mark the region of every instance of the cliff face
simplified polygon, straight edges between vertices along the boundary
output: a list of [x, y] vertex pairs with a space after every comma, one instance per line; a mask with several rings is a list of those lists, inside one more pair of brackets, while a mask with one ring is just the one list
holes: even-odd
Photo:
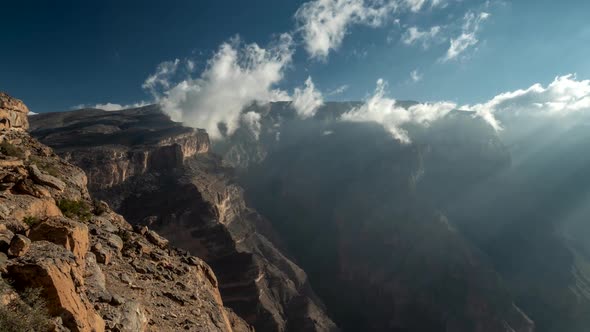
[[26, 105], [21, 101], [17, 99], [13, 98], [2, 92], [0, 92], [0, 130], [13, 129], [28, 129], [28, 116], [29, 111]]
[[179, 126], [166, 118], [153, 107], [110, 113], [93, 110], [43, 115], [34, 119], [32, 125], [33, 134], [46, 143], [54, 147], [58, 153], [87, 171], [91, 194], [106, 201], [131, 222], [148, 226], [170, 239], [171, 243], [203, 259], [210, 265], [217, 276], [223, 302], [259, 331], [336, 331], [336, 327], [326, 314], [323, 305], [312, 291], [304, 271], [294, 263], [278, 248], [281, 244], [268, 221], [246, 205], [241, 187], [234, 183], [231, 170], [224, 168], [220, 159], [209, 153], [209, 144], [206, 134]]
[[[60, 158], [50, 149], [29, 136], [25, 131], [10, 128], [0, 131], [0, 271], [2, 275], [0, 291], [1, 308], [0, 325], [9, 329], [44, 331], [169, 331], [180, 330], [203, 331], [251, 331], [250, 326], [223, 305], [216, 275], [204, 261], [169, 245], [167, 240], [146, 227], [132, 228], [123, 217], [112, 211], [106, 203], [91, 200], [86, 186], [87, 178], [83, 171]], [[32, 303], [27, 291], [38, 288], [41, 302]]]
[[447, 218], [445, 205], [461, 204], [462, 194], [470, 193], [470, 185], [484, 182], [510, 164], [510, 156], [495, 133], [468, 115], [456, 112], [427, 128], [408, 128], [414, 143], [407, 145], [400, 144], [378, 125], [344, 123], [335, 119], [350, 105], [330, 104], [320, 110], [315, 118], [304, 121], [279, 115], [287, 111], [284, 104], [274, 104], [260, 111], [264, 114], [260, 139], [248, 147], [247, 131], [240, 131], [218, 148], [238, 168], [238, 173], [252, 206], [269, 218], [303, 268], [307, 271], [316, 290], [343, 329], [355, 331], [533, 331], [536, 325], [515, 303], [514, 297], [488, 257], [468, 240], [452, 219]]

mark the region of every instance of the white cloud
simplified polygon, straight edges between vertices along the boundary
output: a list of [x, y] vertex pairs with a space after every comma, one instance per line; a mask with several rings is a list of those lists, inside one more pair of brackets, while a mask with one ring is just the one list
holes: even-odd
[[417, 70], [413, 70], [410, 74], [410, 77], [413, 82], [418, 82], [422, 80], [423, 76], [423, 74], [422, 74], [416, 69]]
[[142, 86], [145, 89], [149, 91], [152, 95], [156, 96], [159, 89], [168, 89], [170, 86], [170, 81], [172, 77], [176, 72], [178, 68], [180, 61], [179, 59], [174, 59], [176, 60], [163, 62], [158, 65], [155, 73], [151, 75], [147, 78]]
[[[427, 1], [428, 0], [404, 0], [404, 2], [409, 8], [412, 12], [418, 12], [424, 5]], [[436, 1], [438, 0], [433, 0]]]
[[441, 30], [440, 26], [434, 26], [427, 30], [422, 31], [416, 27], [411, 27], [403, 34], [402, 38], [402, 42], [407, 45], [413, 45], [417, 43], [421, 43], [422, 47], [425, 49], [427, 49], [439, 34]]
[[[276, 89], [276, 84], [283, 79], [285, 69], [291, 63], [293, 51], [291, 35], [284, 33], [274, 45], [266, 49], [254, 43], [245, 45], [236, 38], [230, 42], [222, 44], [216, 54], [208, 61], [207, 66], [198, 78], [189, 77], [175, 84], [170, 83], [170, 78], [178, 66], [178, 61], [166, 63], [158, 67], [156, 73], [150, 76], [143, 86], [153, 92], [162, 108], [172, 119], [188, 126], [206, 129], [212, 139], [221, 139], [225, 134], [230, 135], [239, 127], [243, 108], [255, 102], [267, 102], [290, 99], [286, 92]], [[246, 122], [254, 119], [250, 115]], [[163, 87], [163, 92], [157, 89]]]
[[94, 109], [100, 109], [106, 111], [118, 111], [126, 109], [136, 108], [143, 107], [149, 105], [149, 103], [143, 101], [137, 103], [124, 105], [120, 104], [107, 102], [108, 103], [100, 104], [96, 104], [92, 105], [82, 104], [74, 106], [70, 109], [76, 110], [77, 109], [91, 108]]
[[258, 140], [260, 135], [261, 130], [261, 126], [260, 119], [261, 121], [261, 116], [260, 114], [253, 111], [251, 111], [241, 115], [242, 121], [250, 130], [254, 135], [256, 139], [257, 140]]
[[502, 130], [502, 125], [496, 116], [502, 112], [509, 112], [512, 114], [526, 114], [544, 116], [563, 116], [584, 111], [590, 111], [590, 80], [577, 80], [576, 76], [571, 74], [559, 77], [556, 77], [552, 83], [545, 87], [538, 83], [526, 89], [522, 89], [497, 95], [486, 103], [478, 104], [472, 106], [468, 105], [462, 107], [463, 110], [473, 111], [489, 123], [495, 130]]
[[418, 104], [405, 108], [398, 105], [396, 100], [385, 96], [386, 82], [379, 78], [374, 95], [367, 99], [363, 105], [352, 110], [342, 115], [341, 119], [345, 121], [362, 122], [375, 122], [381, 125], [390, 132], [393, 137], [403, 143], [410, 143], [411, 141], [407, 131], [403, 129], [403, 125], [412, 123], [427, 126], [431, 123], [444, 116], [452, 110], [456, 108], [456, 104], [449, 102], [441, 102], [429, 104]]
[[318, 108], [322, 106], [324, 102], [321, 92], [315, 89], [315, 86], [311, 78], [312, 77], [308, 77], [305, 83], [305, 87], [303, 89], [299, 88], [295, 88], [293, 96], [292, 106], [296, 111], [299, 116], [304, 119], [314, 116]]
[[340, 86], [333, 90], [329, 91], [326, 95], [330, 96], [337, 95], [344, 93], [345, 91], [349, 89], [349, 85], [345, 84], [345, 85]]
[[382, 25], [387, 17], [397, 6], [397, 1], [373, 1], [357, 0], [313, 0], [302, 5], [295, 14], [298, 24], [303, 36], [305, 47], [311, 58], [325, 60], [330, 51], [338, 49], [342, 42], [350, 26], [354, 24], [362, 24], [376, 27]]
[[464, 17], [464, 22], [461, 34], [455, 38], [451, 38], [449, 48], [446, 54], [442, 60], [444, 61], [448, 61], [456, 59], [469, 48], [476, 45], [479, 41], [476, 34], [479, 32], [481, 23], [487, 19], [491, 15], [485, 12], [477, 14], [469, 11]]

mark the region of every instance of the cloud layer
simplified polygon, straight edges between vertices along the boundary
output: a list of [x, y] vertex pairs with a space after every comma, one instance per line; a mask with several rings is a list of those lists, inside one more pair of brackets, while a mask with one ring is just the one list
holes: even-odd
[[502, 125], [496, 116], [502, 113], [508, 113], [512, 115], [555, 116], [566, 116], [572, 114], [590, 110], [590, 80], [577, 80], [576, 75], [568, 75], [557, 77], [549, 84], [545, 87], [538, 83], [528, 88], [500, 94], [488, 101], [480, 104], [463, 106], [462, 109], [472, 111], [487, 121], [495, 130], [502, 130]]
[[399, 105], [396, 100], [386, 96], [386, 90], [387, 84], [383, 79], [379, 79], [374, 94], [367, 99], [362, 106], [355, 108], [348, 112], [343, 114], [341, 119], [345, 121], [360, 122], [374, 122], [381, 125], [390, 132], [393, 137], [403, 143], [410, 143], [411, 141], [407, 131], [402, 127], [407, 124], [417, 124], [427, 126], [438, 119], [443, 117], [451, 111], [456, 108], [456, 104], [449, 102], [441, 102], [429, 104], [418, 104], [405, 108]]

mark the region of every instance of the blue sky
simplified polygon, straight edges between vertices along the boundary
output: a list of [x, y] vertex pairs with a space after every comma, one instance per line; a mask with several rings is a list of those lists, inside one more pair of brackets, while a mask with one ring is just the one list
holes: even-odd
[[[460, 104], [484, 102], [502, 92], [525, 88], [537, 83], [548, 84], [557, 76], [575, 72], [580, 79], [590, 78], [590, 38], [590, 1], [551, 1], [547, 0], [493, 1], [443, 0], [444, 4], [435, 6], [428, 1], [417, 11], [402, 9], [387, 13], [377, 25], [359, 21], [348, 23], [343, 41], [323, 58], [313, 58], [306, 49], [304, 37], [294, 15], [306, 1], [272, 0], [234, 1], [113, 1], [87, 2], [73, 1], [13, 1], [2, 4], [4, 14], [0, 24], [0, 89], [24, 100], [34, 112], [67, 110], [74, 106], [107, 103], [130, 104], [141, 101], [151, 101], [153, 96], [141, 86], [148, 76], [154, 73], [159, 63], [176, 59], [191, 59], [195, 64], [194, 76], [198, 77], [221, 44], [238, 35], [244, 44], [255, 43], [264, 48], [282, 33], [292, 33], [294, 58], [284, 68], [283, 77], [275, 86], [290, 93], [310, 76], [325, 100], [362, 100], [372, 93], [379, 77], [388, 82], [387, 91], [391, 97], [424, 101], [450, 100]], [[474, 35], [478, 41], [453, 60], [443, 61], [452, 40], [460, 37], [468, 12], [477, 15], [484, 12], [490, 15], [479, 23]], [[426, 49], [420, 41], [408, 45], [402, 41], [411, 26], [425, 32], [437, 25], [441, 30]], [[349, 87], [339, 95], [329, 93], [342, 86]], [[416, 71], [420, 81], [411, 80], [411, 71]]]

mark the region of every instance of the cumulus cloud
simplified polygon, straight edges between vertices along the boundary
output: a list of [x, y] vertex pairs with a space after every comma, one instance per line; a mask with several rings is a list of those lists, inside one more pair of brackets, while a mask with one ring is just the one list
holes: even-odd
[[412, 71], [411, 70], [410, 77], [413, 82], [418, 82], [422, 80], [423, 76], [423, 73], [422, 75], [417, 69]]
[[522, 113], [541, 116], [563, 116], [584, 111], [590, 111], [590, 80], [577, 80], [576, 75], [568, 75], [557, 77], [550, 84], [545, 87], [537, 83], [528, 88], [500, 94], [485, 103], [463, 106], [462, 109], [472, 111], [485, 120], [496, 130], [502, 130], [502, 125], [496, 116], [503, 112], [510, 112], [510, 114]]
[[316, 90], [315, 86], [311, 78], [312, 77], [308, 77], [305, 83], [305, 88], [295, 88], [293, 96], [292, 106], [296, 111], [299, 116], [304, 119], [309, 118], [314, 116], [318, 108], [324, 104], [323, 97], [320, 91]]
[[464, 21], [461, 33], [457, 38], [451, 38], [449, 48], [446, 54], [442, 60], [444, 61], [448, 61], [456, 59], [467, 50], [471, 47], [475, 46], [479, 41], [477, 37], [482, 22], [486, 20], [491, 15], [483, 11], [482, 13], [476, 14], [472, 12], [468, 12], [464, 17]]
[[341, 119], [345, 121], [360, 122], [375, 122], [381, 125], [390, 132], [393, 137], [403, 143], [410, 143], [411, 141], [407, 131], [402, 127], [407, 124], [417, 124], [427, 126], [438, 119], [444, 116], [457, 107], [457, 105], [451, 102], [443, 102], [424, 104], [418, 104], [405, 108], [399, 105], [395, 99], [390, 98], [385, 96], [387, 84], [382, 78], [377, 81], [377, 87], [374, 94], [366, 100], [364, 104], [342, 115]]
[[130, 104], [123, 104], [112, 103], [108, 102], [103, 104], [97, 104], [91, 105], [83, 104], [77, 105], [72, 107], [72, 109], [82, 109], [86, 108], [99, 109], [106, 111], [118, 111], [126, 109], [136, 108], [143, 107], [149, 105], [149, 103], [143, 101], [141, 102]]
[[220, 139], [227, 135], [231, 135], [243, 122], [254, 125], [255, 115], [242, 115], [243, 108], [257, 102], [263, 103], [290, 99], [287, 93], [275, 87], [283, 78], [285, 69], [292, 62], [293, 44], [290, 34], [283, 34], [274, 44], [267, 48], [263, 48], [256, 44], [244, 44], [237, 38], [229, 42], [223, 43], [213, 57], [209, 60], [205, 69], [197, 78], [188, 77], [177, 83], [171, 83], [170, 78], [178, 67], [179, 61], [168, 62], [159, 66], [154, 74], [148, 77], [143, 87], [153, 92], [162, 108], [174, 121], [181, 122], [188, 126], [206, 129], [212, 139]]
[[424, 49], [427, 49], [436, 38], [438, 37], [441, 30], [440, 26], [435, 26], [427, 30], [422, 31], [416, 27], [411, 27], [406, 30], [402, 37], [402, 42], [407, 45], [412, 45], [420, 43]]

